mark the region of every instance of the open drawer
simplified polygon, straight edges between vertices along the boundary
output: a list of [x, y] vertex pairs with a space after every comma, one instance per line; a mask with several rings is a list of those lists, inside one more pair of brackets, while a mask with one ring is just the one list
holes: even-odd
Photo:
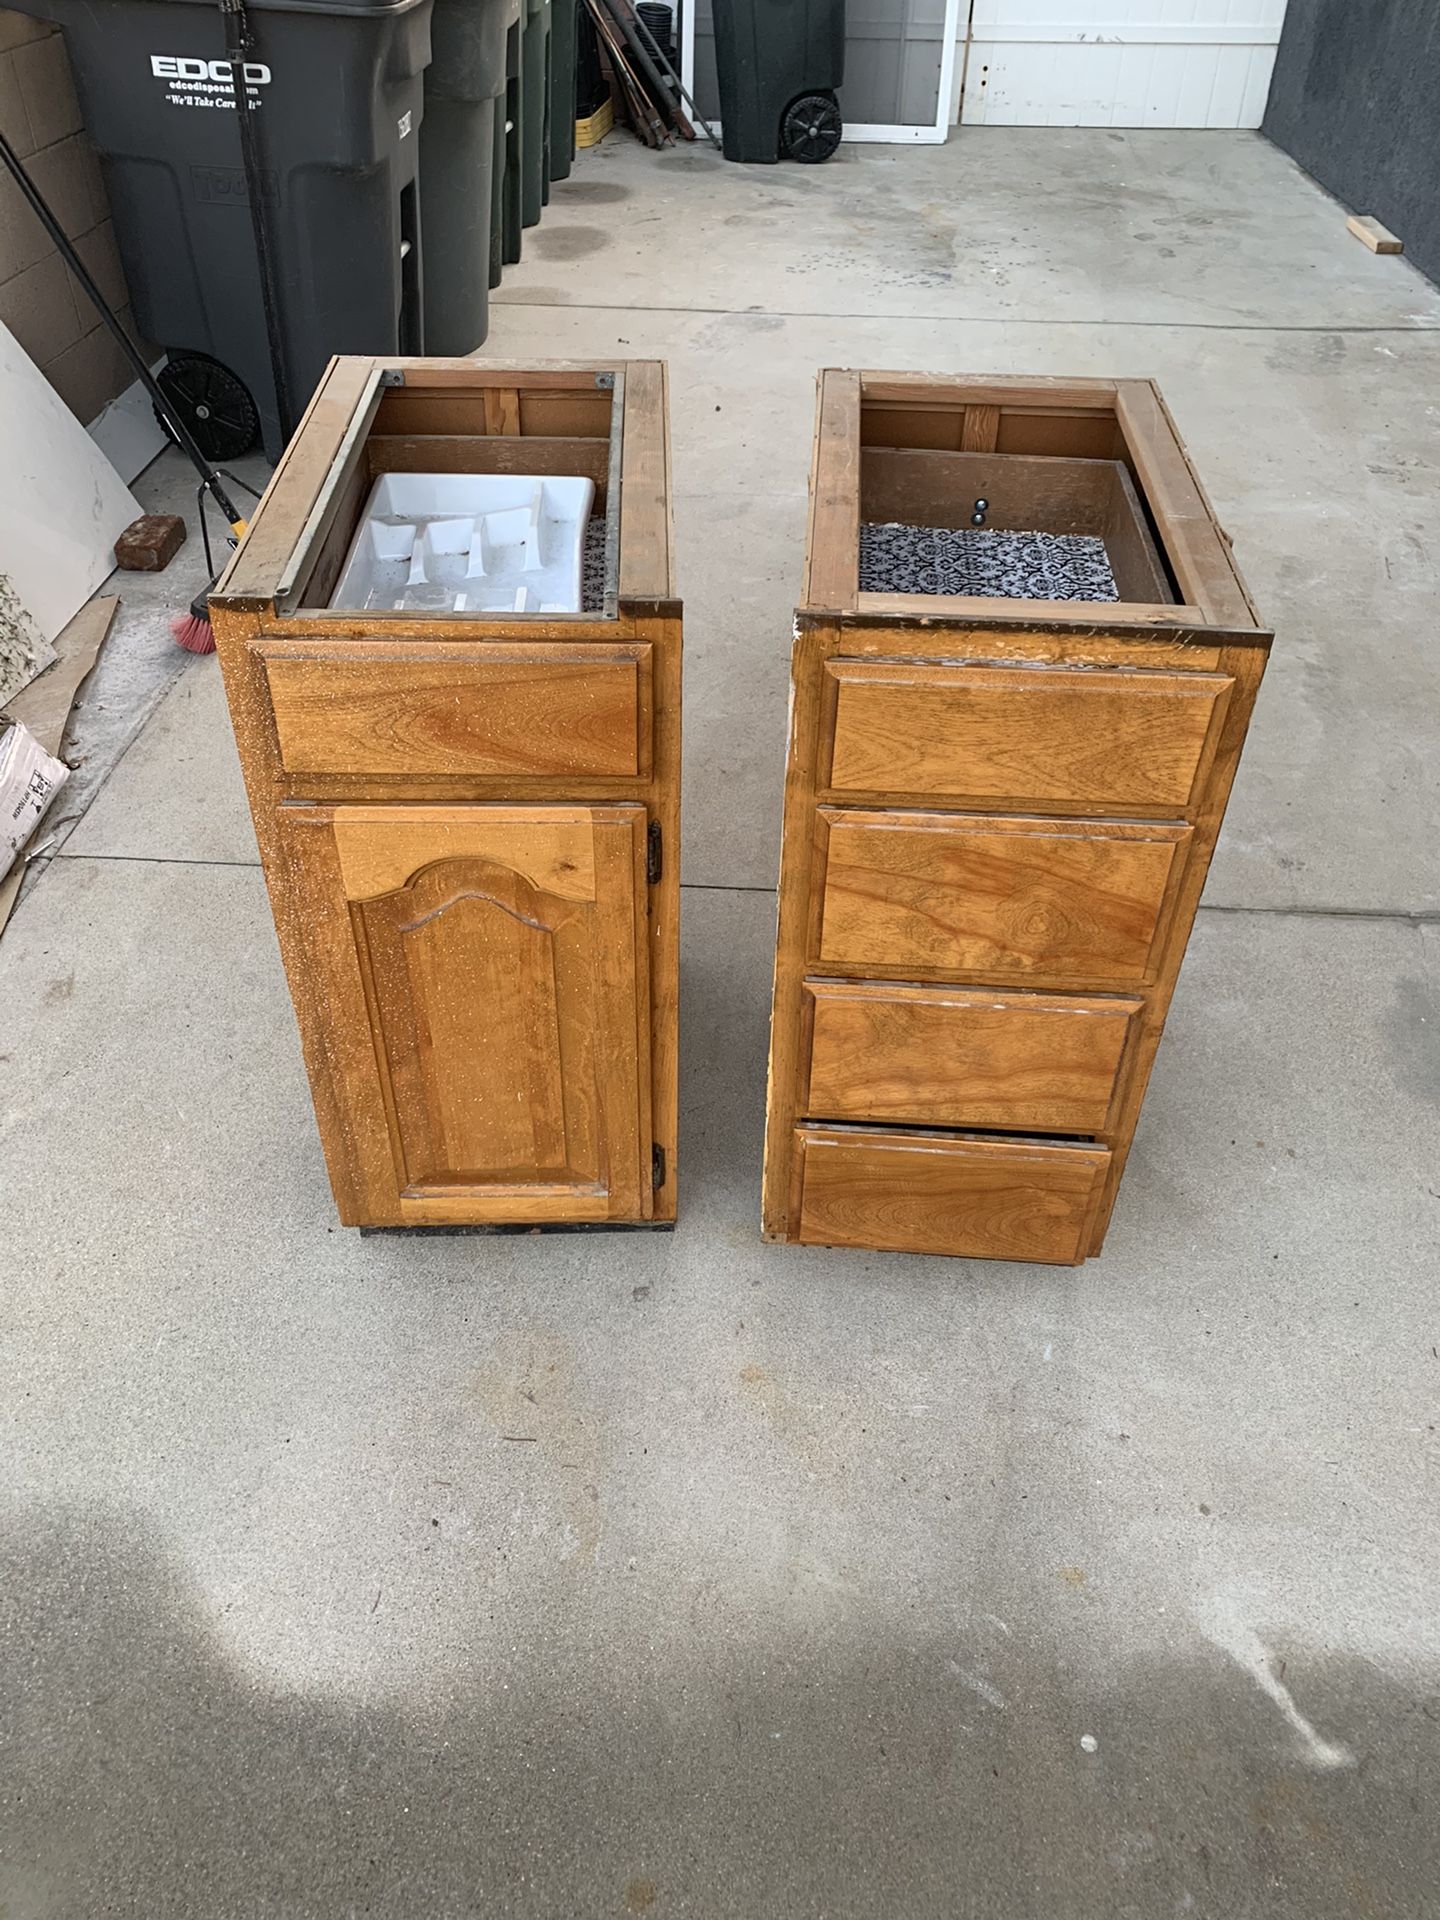
[[1095, 1146], [986, 1140], [982, 1137], [806, 1127], [796, 1130], [794, 1164], [796, 1238], [803, 1243], [943, 1254], [986, 1259], [1077, 1264], [1084, 1260], [1111, 1157], [1108, 1149]]

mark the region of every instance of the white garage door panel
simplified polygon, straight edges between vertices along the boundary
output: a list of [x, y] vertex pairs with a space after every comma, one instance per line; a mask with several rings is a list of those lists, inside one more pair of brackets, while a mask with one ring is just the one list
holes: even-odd
[[1260, 124], [1287, 0], [975, 0], [960, 119], [966, 124], [1097, 125], [1124, 127], [1246, 127]]

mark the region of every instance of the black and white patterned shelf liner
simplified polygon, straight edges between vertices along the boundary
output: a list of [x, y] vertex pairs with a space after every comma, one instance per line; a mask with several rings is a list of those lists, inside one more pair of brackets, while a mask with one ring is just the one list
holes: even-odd
[[581, 611], [597, 613], [603, 612], [605, 583], [605, 553], [607, 524], [604, 516], [592, 516], [587, 523], [583, 543]]
[[1119, 595], [1101, 537], [992, 529], [945, 529], [899, 523], [861, 523], [859, 585], [861, 592], [975, 596], [1064, 601], [1119, 601]]

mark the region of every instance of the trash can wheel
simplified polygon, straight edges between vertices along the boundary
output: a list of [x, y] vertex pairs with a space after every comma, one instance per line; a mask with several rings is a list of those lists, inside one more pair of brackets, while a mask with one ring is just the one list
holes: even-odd
[[840, 146], [843, 128], [839, 105], [832, 94], [815, 92], [801, 95], [786, 108], [781, 125], [781, 148], [787, 157], [803, 163], [818, 163], [829, 159]]
[[[201, 351], [171, 354], [156, 380], [206, 458], [216, 462], [238, 459], [254, 445], [259, 433], [259, 415], [249, 390], [227, 366]], [[157, 408], [157, 417], [171, 439], [175, 436]]]

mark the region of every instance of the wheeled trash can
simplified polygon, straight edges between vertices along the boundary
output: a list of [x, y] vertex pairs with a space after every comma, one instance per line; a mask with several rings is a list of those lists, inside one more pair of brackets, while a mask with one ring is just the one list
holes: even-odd
[[845, 53], [845, 0], [714, 0], [713, 25], [723, 147], [727, 159], [743, 162], [774, 162], [783, 157], [813, 164], [829, 158], [839, 146], [843, 129], [837, 91], [843, 82]]
[[[417, 179], [423, 72], [429, 59], [431, 0], [264, 0], [245, 10], [244, 94], [255, 132], [269, 259], [263, 276], [222, 11], [199, 0], [18, 0], [19, 10], [57, 23], [64, 31], [85, 124], [99, 154], [138, 332], [171, 354], [162, 380], [211, 458], [235, 458], [259, 435], [276, 458], [332, 354], [418, 352], [423, 338]], [[267, 280], [279, 352], [272, 358], [266, 315]]]
[[424, 345], [430, 355], [461, 357], [473, 351], [486, 340], [491, 279], [496, 117], [504, 121], [508, 14], [506, 0], [433, 0], [432, 59], [424, 80], [425, 116], [421, 131], [420, 199], [424, 242]]

